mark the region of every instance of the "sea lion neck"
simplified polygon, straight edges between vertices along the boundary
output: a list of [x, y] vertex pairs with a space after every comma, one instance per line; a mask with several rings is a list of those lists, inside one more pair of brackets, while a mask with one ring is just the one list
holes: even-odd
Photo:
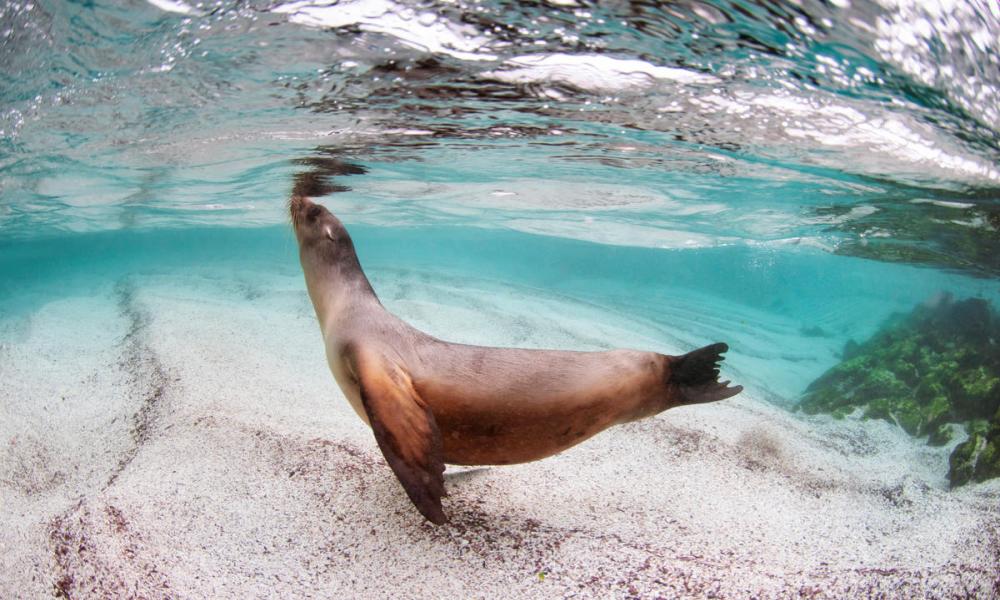
[[300, 257], [309, 294], [323, 330], [342, 313], [352, 307], [367, 304], [381, 305], [357, 257], [352, 240], [345, 230], [334, 240], [323, 240], [316, 246], [300, 250]]

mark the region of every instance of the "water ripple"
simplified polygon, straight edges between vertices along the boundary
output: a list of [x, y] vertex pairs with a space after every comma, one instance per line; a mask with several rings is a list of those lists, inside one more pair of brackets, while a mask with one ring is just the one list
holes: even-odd
[[806, 243], [835, 251], [994, 273], [1000, 217], [999, 17], [994, 3], [979, 1], [938, 6], [907, 0], [764, 3], [735, 1], [603, 4], [565, 0], [546, 4], [375, 0], [256, 2], [157, 0], [135, 6], [104, 0], [84, 5], [4, 0], [0, 3], [0, 227], [11, 237], [31, 237], [39, 228], [69, 231], [216, 224], [242, 226], [283, 221], [282, 203], [297, 171], [291, 159], [311, 156], [315, 147], [369, 169], [337, 202], [351, 218], [391, 224], [396, 209], [416, 222], [501, 227], [615, 243], [678, 247], [739, 243]]

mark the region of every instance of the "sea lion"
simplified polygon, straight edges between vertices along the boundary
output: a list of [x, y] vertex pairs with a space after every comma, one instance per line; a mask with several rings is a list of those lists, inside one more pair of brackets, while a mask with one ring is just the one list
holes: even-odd
[[444, 464], [493, 465], [527, 462], [550, 456], [577, 444], [611, 426], [651, 416], [672, 407], [721, 400], [739, 393], [743, 388], [718, 381], [719, 365], [727, 346], [720, 342], [678, 357], [633, 349], [590, 352], [483, 347], [446, 342], [419, 331], [384, 309], [362, 269], [351, 238], [341, 221], [323, 206], [302, 195], [293, 195], [289, 206], [307, 288], [322, 330], [329, 368], [357, 415], [372, 427], [378, 446], [414, 505], [427, 520], [439, 525], [447, 519], [442, 509]]

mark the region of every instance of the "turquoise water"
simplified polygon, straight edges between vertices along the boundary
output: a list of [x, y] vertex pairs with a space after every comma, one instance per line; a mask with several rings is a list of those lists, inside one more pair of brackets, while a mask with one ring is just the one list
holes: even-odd
[[[867, 340], [892, 313], [903, 312], [943, 291], [961, 297], [997, 298], [996, 281], [936, 270], [833, 255], [817, 249], [780, 250], [736, 245], [681, 251], [603, 244], [509, 231], [452, 226], [396, 227], [360, 225], [351, 228], [363, 263], [378, 285], [383, 273], [395, 269], [461, 278], [487, 279], [590, 303], [610, 315], [630, 317], [640, 330], [645, 322], [657, 332], [637, 342], [674, 352], [723, 339], [732, 345], [727, 373], [781, 406], [793, 408], [808, 383], [839, 361], [846, 340]], [[49, 300], [94, 293], [130, 274], [216, 267], [245, 282], [298, 274], [297, 251], [287, 227], [213, 229], [196, 226], [137, 232], [101, 232], [4, 244], [0, 266], [5, 274], [2, 306], [9, 317], [28, 315]], [[469, 340], [476, 340], [477, 331], [468, 331]]]

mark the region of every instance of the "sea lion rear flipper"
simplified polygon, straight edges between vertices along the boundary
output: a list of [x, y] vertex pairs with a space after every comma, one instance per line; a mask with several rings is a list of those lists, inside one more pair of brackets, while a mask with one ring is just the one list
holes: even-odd
[[379, 448], [413, 503], [425, 518], [435, 524], [441, 524], [447, 520], [441, 505], [441, 497], [445, 495], [443, 475], [442, 444], [439, 431], [432, 412], [413, 387], [409, 373], [379, 352], [354, 352], [351, 363], [360, 388], [360, 395]]
[[721, 355], [729, 350], [726, 343], [717, 343], [693, 351], [684, 355], [672, 357], [669, 383], [676, 386], [678, 400], [680, 404], [693, 404], [717, 401], [731, 397], [741, 392], [742, 386], [727, 387], [730, 381], [719, 382], [719, 363], [725, 358]]

